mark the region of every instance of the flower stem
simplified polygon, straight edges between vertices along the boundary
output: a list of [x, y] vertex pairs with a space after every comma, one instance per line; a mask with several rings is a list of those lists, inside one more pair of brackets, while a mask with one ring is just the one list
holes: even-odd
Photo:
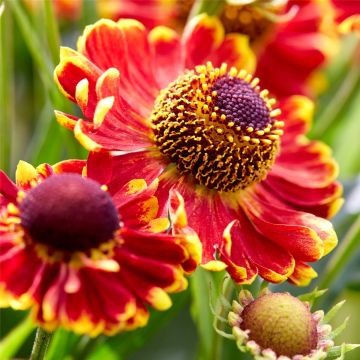
[[[212, 352], [211, 351], [212, 356], [212, 360], [220, 360], [223, 358], [222, 355], [223, 342], [224, 338], [220, 335], [216, 334], [213, 341]], [[222, 292], [222, 296], [231, 303], [232, 296], [233, 294], [234, 288], [232, 280], [227, 278], [224, 281]], [[217, 305], [221, 307], [219, 314], [220, 317], [224, 317], [226, 312], [224, 308], [221, 303]], [[216, 325], [219, 330], [223, 330], [224, 326], [224, 324], [217, 323]]]
[[40, 360], [44, 359], [46, 352], [52, 336], [52, 333], [49, 333], [40, 327], [37, 330], [30, 359], [31, 360]]
[[337, 91], [331, 100], [326, 108], [319, 117], [314, 125], [312, 130], [312, 134], [314, 138], [321, 137], [332, 125], [335, 122], [339, 115], [343, 110], [349, 98], [352, 95], [360, 76], [359, 69], [359, 62], [358, 60], [360, 52], [360, 41], [355, 49], [351, 65], [346, 74]]
[[0, 122], [0, 168], [6, 172], [10, 172], [11, 158], [11, 141], [12, 125], [14, 122], [15, 117], [14, 110], [14, 97], [13, 68], [14, 57], [13, 50], [13, 21], [11, 13], [8, 8], [5, 7], [5, 3], [0, 1], [0, 107], [1, 111]]
[[324, 273], [318, 284], [319, 289], [323, 289], [328, 288], [331, 283], [339, 276], [340, 276], [344, 268], [348, 263], [352, 256], [356, 255], [356, 250], [360, 245], [360, 214], [350, 228], [343, 239], [341, 243], [326, 266]]

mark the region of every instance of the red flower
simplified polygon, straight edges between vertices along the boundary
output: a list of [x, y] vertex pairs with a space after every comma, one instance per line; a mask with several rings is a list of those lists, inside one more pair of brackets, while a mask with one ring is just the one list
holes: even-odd
[[214, 271], [226, 268], [238, 283], [252, 282], [257, 273], [270, 282], [280, 282], [288, 278], [296, 284], [304, 284], [317, 275], [307, 263], [316, 261], [333, 249], [338, 240], [330, 222], [324, 219], [334, 214], [341, 204], [341, 185], [333, 180], [337, 175], [337, 167], [327, 147], [320, 142], [308, 140], [305, 135], [310, 125], [313, 111], [313, 102], [301, 96], [291, 97], [280, 102], [279, 109], [274, 107], [275, 99], [268, 99], [268, 90], [259, 90], [258, 79], [233, 67], [251, 69], [254, 60], [244, 37], [238, 34], [224, 35], [223, 27], [217, 18], [200, 15], [187, 26], [181, 40], [175, 32], [165, 27], [158, 27], [149, 32], [136, 20], [121, 20], [117, 23], [107, 20], [102, 20], [87, 28], [78, 43], [79, 52], [66, 48], [62, 50], [62, 59], [55, 71], [55, 78], [64, 94], [80, 106], [84, 114], [84, 120], [56, 111], [58, 121], [74, 131], [76, 137], [91, 153], [90, 158], [112, 168], [111, 183], [121, 186], [133, 178], [143, 177], [149, 184], [160, 175], [160, 182], [157, 192], [161, 209], [166, 205], [169, 191], [177, 190], [184, 197], [190, 225], [197, 231], [203, 246], [202, 266]]
[[259, 60], [256, 73], [262, 80], [263, 85], [268, 88], [278, 97], [288, 96], [294, 94], [300, 94], [309, 96], [313, 96], [310, 84], [311, 78], [318, 69], [331, 57], [336, 54], [338, 47], [338, 40], [336, 34], [334, 20], [334, 10], [329, 1], [305, 0], [289, 0], [286, 11], [297, 7], [298, 11], [290, 20], [276, 25], [265, 46], [261, 47], [258, 56]]
[[85, 166], [85, 161], [71, 160], [52, 166], [44, 164], [36, 169], [24, 162], [18, 163], [16, 186], [2, 171], [0, 191], [0, 305], [23, 309], [32, 307], [35, 321], [49, 331], [61, 326], [79, 333], [86, 333], [92, 336], [102, 333], [109, 334], [146, 325], [148, 317], [147, 304], [158, 310], [167, 310], [171, 305], [171, 300], [167, 293], [177, 292], [185, 289], [187, 285], [184, 272], [191, 272], [200, 260], [200, 244], [197, 237], [187, 225], [182, 198], [176, 193], [172, 192], [170, 213], [173, 224], [173, 234], [163, 233], [169, 226], [168, 218], [157, 218], [158, 202], [154, 195], [157, 185], [156, 180], [148, 187], [144, 180], [136, 179], [123, 184], [116, 189], [109, 185], [107, 189], [103, 168], [99, 168], [96, 162], [90, 162]]
[[336, 14], [336, 20], [339, 25], [339, 31], [342, 33], [346, 33], [355, 31], [360, 33], [360, 4], [358, 0], [331, 0], [335, 8]]
[[[281, 97], [297, 94], [313, 96], [313, 87], [317, 88], [315, 72], [338, 50], [338, 41], [336, 33], [335, 12], [330, 0], [290, 0], [282, 2], [274, 1], [247, 1], [247, 5], [240, 5], [235, 1], [228, 0], [219, 15], [225, 29], [225, 33], [240, 33], [248, 36], [259, 61], [255, 75], [260, 77], [264, 87], [270, 89], [273, 95]], [[170, 0], [165, 2], [161, 0], [151, 0], [151, 6], [139, 6], [138, 0], [124, 0], [116, 1], [102, 0], [97, 3], [101, 16], [116, 20], [120, 18], [133, 18], [142, 21], [146, 17], [145, 25], [151, 27], [158, 25], [166, 25], [182, 30], [194, 1], [186, 1]], [[353, 1], [333, 0], [347, 10], [354, 12], [354, 6]], [[163, 11], [164, 17], [159, 16]]]
[[175, 2], [170, 0], [162, 1], [164, 0], [149, 0], [145, 1], [141, 0], [96, 0], [97, 11], [100, 18], [108, 18], [116, 20], [120, 18], [135, 18], [143, 23], [147, 27], [151, 28], [162, 23], [167, 23], [177, 16], [177, 11]]

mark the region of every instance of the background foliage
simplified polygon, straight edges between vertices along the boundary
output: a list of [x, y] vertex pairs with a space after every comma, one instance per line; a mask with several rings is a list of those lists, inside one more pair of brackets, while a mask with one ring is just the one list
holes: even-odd
[[[74, 139], [72, 133], [60, 127], [54, 117], [53, 110], [57, 109], [72, 113], [79, 111], [60, 94], [52, 78], [52, 71], [58, 60], [59, 44], [75, 47], [76, 40], [85, 25], [97, 19], [94, 3], [86, 0], [81, 20], [76, 22], [59, 23], [54, 15], [51, 1], [43, 1], [38, 12], [28, 12], [19, 0], [8, 0], [3, 3], [0, 12], [0, 68], [0, 167], [13, 177], [18, 160], [23, 159], [37, 165], [44, 162], [53, 163], [68, 158], [86, 158], [86, 153]], [[335, 157], [340, 165], [340, 179], [345, 187], [345, 205], [334, 221], [340, 240], [338, 249], [318, 263], [319, 279], [312, 283], [310, 289], [317, 286], [330, 288], [320, 304], [327, 309], [342, 298], [348, 301], [334, 322], [339, 324], [350, 313], [351, 320], [340, 341], [353, 343], [360, 342], [360, 253], [360, 140], [360, 50], [359, 39], [351, 35], [343, 39], [341, 52], [322, 72], [323, 91], [318, 98], [315, 123], [311, 136], [321, 139], [332, 147]], [[101, 337], [94, 339], [83, 337], [61, 330], [54, 335], [46, 360], [61, 359], [128, 359], [135, 360], [144, 358], [181, 360], [217, 358], [218, 341], [223, 341], [223, 358], [230, 359], [240, 356], [233, 343], [227, 340], [218, 340], [212, 328], [212, 316], [208, 309], [209, 281], [218, 282], [218, 278], [200, 269], [192, 276], [190, 288], [185, 292], [174, 296], [174, 306], [165, 313], [153, 313], [149, 325], [143, 329], [109, 338]], [[28, 357], [34, 337], [34, 326], [25, 312], [6, 309], [0, 311], [1, 325], [0, 359]], [[293, 293], [303, 292], [309, 289], [297, 289], [288, 285], [275, 286], [277, 291], [287, 290]], [[359, 351], [347, 355], [347, 359], [359, 359]]]

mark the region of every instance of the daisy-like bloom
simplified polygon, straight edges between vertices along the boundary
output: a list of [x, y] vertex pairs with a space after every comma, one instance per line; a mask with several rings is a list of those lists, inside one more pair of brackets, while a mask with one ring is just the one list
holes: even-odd
[[168, 218], [157, 218], [158, 202], [154, 194], [157, 185], [156, 181], [149, 186], [142, 179], [135, 179], [118, 188], [107, 188], [104, 169], [91, 162], [70, 160], [51, 166], [44, 164], [36, 168], [24, 162], [19, 163], [16, 175], [16, 185], [1, 171], [0, 176], [0, 306], [18, 309], [32, 308], [34, 320], [50, 332], [60, 326], [78, 333], [84, 333], [94, 336], [103, 333], [108, 335], [146, 325], [149, 316], [147, 304], [158, 310], [167, 310], [172, 304], [168, 294], [184, 290], [188, 284], [183, 274], [193, 271], [200, 259], [201, 246], [196, 235], [187, 225], [182, 198], [177, 193], [172, 193], [170, 213], [173, 224], [173, 234], [164, 232], [169, 226]]
[[333, 249], [338, 240], [330, 222], [324, 219], [335, 214], [341, 203], [341, 185], [333, 180], [337, 175], [337, 167], [327, 147], [320, 142], [308, 140], [305, 135], [310, 125], [313, 109], [312, 101], [300, 96], [291, 97], [275, 105], [274, 98], [268, 98], [268, 90], [260, 90], [257, 78], [253, 78], [245, 69], [253, 68], [253, 57], [244, 37], [234, 34], [224, 36], [224, 30], [219, 20], [201, 14], [190, 23], [181, 39], [170, 28], [158, 27], [149, 32], [136, 20], [102, 20], [87, 28], [78, 43], [78, 52], [67, 48], [62, 49], [61, 61], [55, 71], [55, 77], [62, 92], [81, 107], [84, 115], [83, 119], [57, 111], [56, 115], [59, 122], [74, 131], [76, 137], [91, 153], [90, 157], [112, 169], [113, 180], [122, 185], [132, 178], [144, 178], [149, 184], [160, 175], [160, 180], [157, 192], [161, 209], [166, 207], [169, 191], [178, 191], [184, 198], [190, 225], [198, 233], [203, 246], [202, 266], [210, 270], [226, 269], [238, 283], [250, 283], [258, 273], [268, 281], [279, 282], [289, 279], [297, 285], [308, 283], [317, 273], [306, 263], [316, 261]]
[[338, 335], [345, 324], [333, 331], [328, 322], [342, 306], [344, 301], [334, 306], [326, 316], [322, 310], [312, 313], [309, 302], [304, 302], [288, 293], [271, 293], [266, 287], [255, 300], [249, 291], [241, 290], [238, 301], [233, 301], [231, 307], [226, 307], [223, 311], [227, 312], [226, 318], [214, 314], [218, 321], [226, 322], [231, 329], [231, 335], [215, 327], [216, 331], [222, 336], [235, 341], [240, 351], [250, 353], [257, 360], [318, 360], [325, 359], [330, 351], [333, 358], [334, 357], [356, 348], [358, 345], [346, 345], [342, 347], [334, 347], [334, 337]]
[[[247, 0], [243, 2], [235, 0], [227, 0], [222, 6], [219, 16], [226, 33], [239, 33], [248, 36], [258, 59], [256, 73], [262, 80], [262, 85], [278, 98], [295, 94], [314, 96], [318, 88], [323, 86], [317, 71], [338, 51], [338, 40], [336, 28], [334, 7], [330, 0]], [[182, 31], [194, 3], [194, 0], [151, 0], [151, 6], [139, 6], [138, 0], [101, 0], [98, 4], [99, 12], [105, 17], [117, 20], [122, 17], [131, 17], [142, 21], [146, 17], [145, 25], [152, 27], [156, 25], [164, 24]], [[349, 2], [339, 0], [340, 4]], [[163, 12], [165, 17], [158, 17]]]

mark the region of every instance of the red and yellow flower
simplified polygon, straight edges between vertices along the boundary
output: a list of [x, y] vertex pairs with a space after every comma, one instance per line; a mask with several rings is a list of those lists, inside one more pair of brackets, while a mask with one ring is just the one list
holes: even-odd
[[307, 284], [317, 274], [307, 263], [316, 261], [333, 249], [338, 240], [330, 222], [325, 219], [335, 214], [341, 203], [342, 186], [335, 181], [338, 169], [329, 149], [319, 141], [310, 141], [306, 136], [313, 115], [313, 103], [305, 97], [297, 96], [284, 99], [277, 106], [267, 90], [260, 90], [257, 78], [253, 78], [248, 72], [254, 70], [254, 57], [247, 43], [247, 38], [239, 34], [225, 35], [219, 19], [200, 14], [187, 25], [181, 40], [174, 30], [161, 26], [148, 32], [142, 24], [134, 20], [102, 20], [87, 28], [78, 43], [78, 52], [67, 48], [62, 49], [60, 63], [55, 71], [55, 78], [62, 92], [71, 100], [79, 105], [84, 115], [82, 119], [57, 111], [56, 116], [61, 124], [74, 131], [76, 137], [91, 153], [89, 158], [111, 169], [112, 177], [110, 183], [125, 184], [132, 178], [144, 178], [148, 184], [159, 176], [160, 180], [157, 192], [161, 209], [166, 209], [169, 191], [178, 191], [184, 198], [190, 225], [198, 233], [203, 246], [202, 266], [210, 271], [226, 269], [238, 283], [250, 283], [258, 274], [267, 280], [276, 283], [288, 279], [298, 285]]
[[183, 274], [192, 272], [200, 260], [201, 245], [195, 233], [188, 227], [182, 197], [173, 191], [170, 200], [170, 217], [173, 224], [173, 233], [166, 233], [170, 223], [167, 218], [157, 218], [158, 201], [155, 196], [157, 181], [147, 186], [145, 180], [135, 179], [119, 186], [115, 183], [107, 185], [107, 172], [94, 161], [68, 160], [52, 166], [45, 164], [35, 168], [24, 162], [20, 162], [17, 169], [15, 185], [3, 172], [0, 172], [0, 300], [0, 306], [5, 307], [10, 306], [16, 309], [32, 308], [35, 321], [47, 330], [52, 331], [59, 326], [81, 333], [86, 333], [93, 336], [103, 333], [110, 335], [116, 332], [132, 329], [146, 324], [149, 316], [147, 304], [158, 310], [166, 310], [172, 305], [168, 294], [184, 290], [188, 284]]
[[[322, 84], [318, 83], [321, 78], [314, 72], [324, 65], [326, 61], [338, 51], [338, 39], [336, 34], [335, 13], [334, 7], [330, 0], [285, 0], [281, 1], [263, 0], [258, 1], [250, 0], [243, 5], [236, 1], [227, 0], [220, 11], [219, 16], [226, 33], [238, 33], [248, 36], [258, 59], [256, 73], [262, 80], [263, 86], [271, 90], [277, 98], [297, 94], [312, 96]], [[117, 1], [103, 0], [97, 2], [100, 16], [115, 20], [122, 18], [134, 18], [142, 21], [146, 18], [144, 25], [151, 27], [158, 25], [167, 25], [182, 30], [195, 1], [163, 0], [152, 0], [150, 6], [139, 5], [138, 0], [123, 0]], [[349, 6], [343, 5], [353, 11], [354, 4]], [[341, 0], [338, 3], [348, 3]], [[164, 17], [158, 16], [163, 12]]]

